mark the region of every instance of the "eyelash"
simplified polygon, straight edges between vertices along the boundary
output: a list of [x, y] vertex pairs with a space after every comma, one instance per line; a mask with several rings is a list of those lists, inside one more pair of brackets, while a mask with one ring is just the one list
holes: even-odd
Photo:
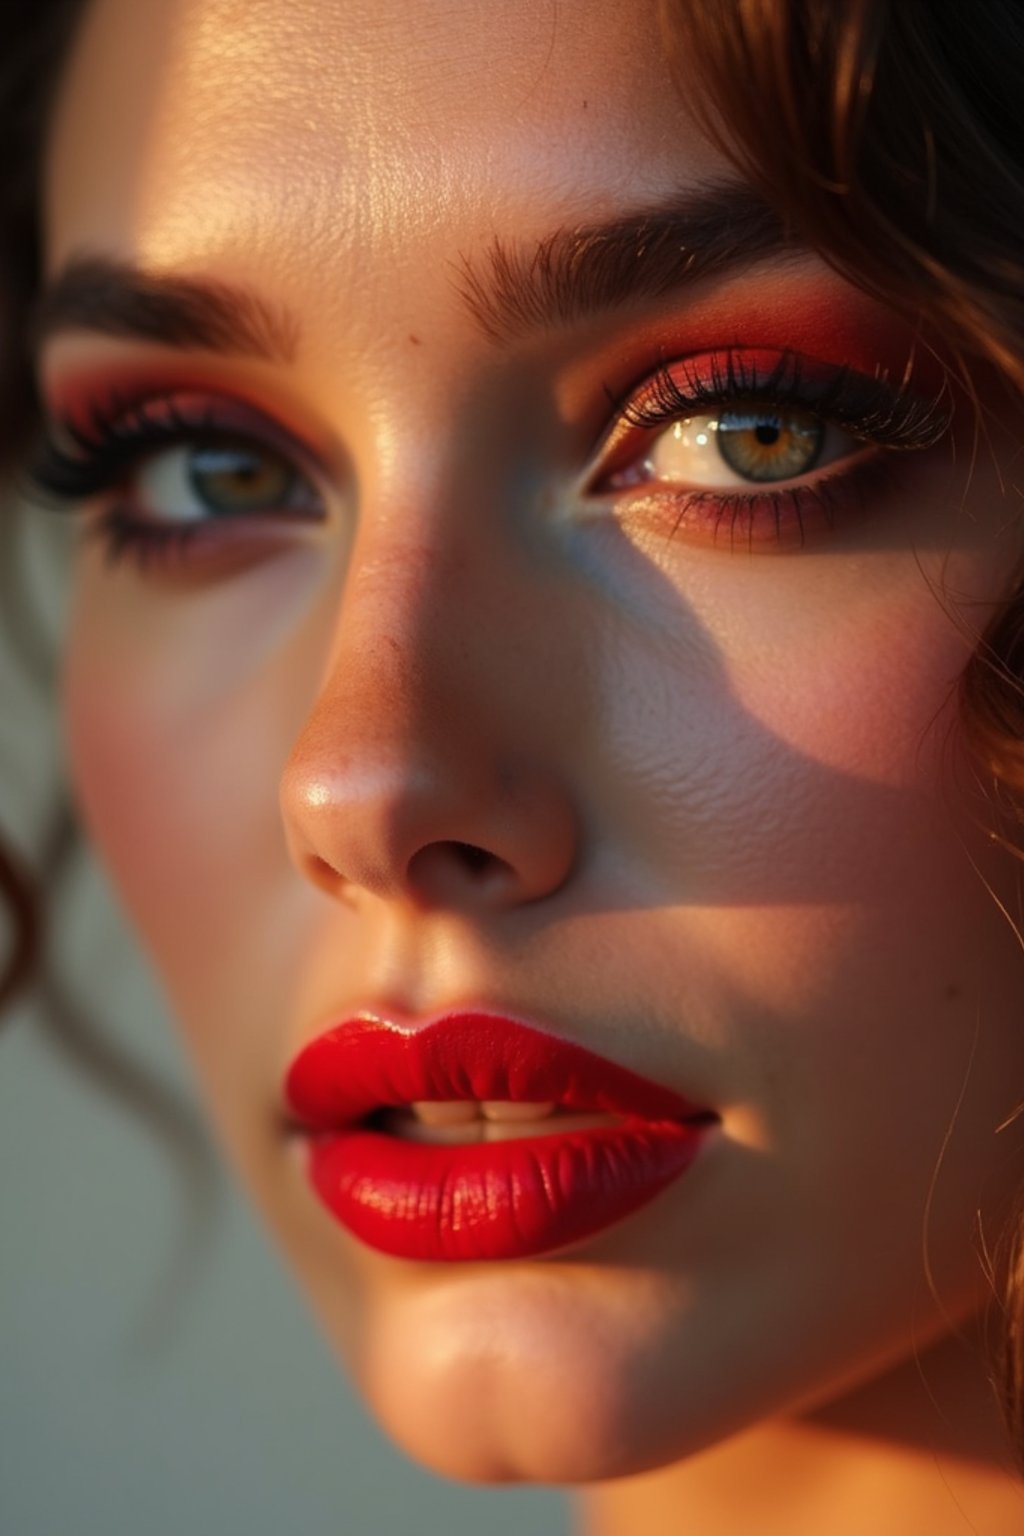
[[789, 349], [779, 352], [766, 373], [735, 350], [664, 364], [637, 390], [620, 398], [606, 391], [617, 416], [598, 449], [598, 456], [612, 456], [613, 470], [604, 467], [591, 494], [635, 497], [643, 504], [668, 502], [675, 515], [670, 538], [685, 517], [713, 544], [725, 522], [731, 547], [761, 545], [763, 538], [780, 546], [803, 545], [805, 516], [811, 513], [831, 529], [838, 513], [863, 500], [868, 492], [888, 490], [894, 461], [878, 453], [840, 459], [833, 474], [826, 466], [802, 483], [762, 483], [754, 490], [635, 485], [632, 494], [621, 485], [601, 489], [614, 479], [614, 462], [635, 463], [642, 451], [635, 440], [648, 440], [675, 423], [733, 406], [805, 412], [877, 449], [912, 451], [935, 447], [951, 428], [952, 411], [946, 382], [929, 398], [912, 392], [906, 379], [895, 387], [882, 376], [861, 374], [845, 365], [810, 372], [799, 355]]
[[[107, 403], [92, 402], [86, 423], [77, 423], [69, 416], [61, 416], [48, 426], [28, 471], [28, 492], [37, 500], [60, 509], [73, 509], [113, 490], [129, 472], [140, 469], [153, 455], [178, 447], [199, 448], [237, 442], [279, 455], [307, 482], [313, 477], [296, 463], [303, 457], [294, 442], [237, 407], [226, 411], [210, 402], [188, 407], [180, 399], [161, 397], [130, 403], [113, 394]], [[211, 541], [211, 527], [200, 520], [174, 524], [141, 518], [124, 502], [111, 504], [87, 529], [87, 535], [98, 540], [111, 567], [127, 557], [144, 570], [154, 564], [179, 564], [189, 559], [195, 546]], [[244, 521], [243, 514], [235, 514], [235, 521]]]
[[[756, 365], [746, 368], [742, 354], [731, 352], [662, 365], [633, 396], [618, 400], [609, 396], [618, 413], [632, 425], [646, 429], [662, 426], [685, 414], [738, 402], [783, 408], [803, 408], [856, 435], [891, 446], [913, 449], [933, 446], [949, 426], [945, 385], [931, 401], [913, 395], [906, 383], [894, 388], [883, 377], [861, 374], [844, 365], [821, 372], [817, 380], [808, 374], [806, 362], [790, 349], [780, 352], [769, 373], [759, 376]], [[708, 370], [704, 376], [694, 370], [698, 360]]]
[[[652, 489], [640, 484], [632, 495], [620, 487], [600, 488], [614, 476], [614, 461], [639, 459], [638, 437], [646, 441], [671, 424], [732, 405], [804, 411], [868, 444], [898, 451], [933, 447], [951, 426], [946, 387], [927, 400], [911, 393], [906, 383], [894, 388], [883, 377], [862, 375], [845, 366], [809, 374], [799, 355], [785, 349], [766, 373], [734, 351], [663, 364], [640, 388], [620, 400], [606, 390], [616, 415], [594, 455], [604, 462], [588, 495], [651, 499]], [[221, 444], [228, 438], [278, 453], [294, 467], [296, 451], [250, 421], [224, 421], [212, 403], [191, 409], [170, 397], [129, 404], [112, 396], [107, 404], [94, 403], [84, 425], [59, 417], [47, 432], [28, 474], [33, 497], [60, 507], [75, 506], [112, 491], [127, 474], [160, 450]], [[653, 497], [676, 512], [674, 531], [686, 516], [714, 543], [725, 519], [733, 547], [739, 530], [748, 545], [763, 534], [776, 543], [803, 542], [805, 514], [818, 514], [830, 528], [848, 498], [863, 495], [866, 478], [887, 471], [891, 462], [874, 454], [847, 468], [796, 485], [761, 483], [755, 491], [682, 487], [653, 489]], [[210, 521], [194, 520], [175, 525], [141, 518], [123, 502], [108, 506], [87, 531], [100, 541], [110, 566], [127, 557], [141, 568], [189, 561], [197, 544], [210, 540]], [[223, 523], [244, 521], [244, 514], [224, 514]]]

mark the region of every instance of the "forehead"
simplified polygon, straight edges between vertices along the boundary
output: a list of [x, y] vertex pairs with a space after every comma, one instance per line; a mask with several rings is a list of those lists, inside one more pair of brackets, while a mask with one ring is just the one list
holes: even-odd
[[565, 220], [594, 221], [654, 200], [713, 169], [715, 159], [696, 135], [667, 62], [654, 0], [360, 0], [92, 0], [63, 85], [50, 144], [47, 204], [51, 264], [85, 248], [163, 268], [271, 265], [294, 276], [314, 258], [344, 283], [363, 283], [375, 259], [416, 261], [425, 249], [460, 251], [501, 231], [540, 235]]

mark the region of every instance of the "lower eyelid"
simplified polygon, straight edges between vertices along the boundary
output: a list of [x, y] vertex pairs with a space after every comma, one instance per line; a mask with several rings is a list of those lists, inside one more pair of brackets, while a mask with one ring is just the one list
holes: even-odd
[[277, 519], [238, 518], [239, 528], [229, 518], [220, 522], [148, 522], [116, 502], [105, 508], [90, 509], [82, 526], [83, 541], [95, 548], [106, 569], [131, 568], [144, 578], [187, 588], [234, 577], [271, 559], [307, 548], [309, 543], [297, 535], [309, 526], [304, 522], [288, 525]]
[[636, 525], [671, 542], [750, 553], [785, 554], [820, 545], [869, 512], [872, 505], [893, 494], [899, 482], [899, 469], [892, 457], [867, 444], [863, 451], [842, 462], [838, 474], [834, 464], [805, 482], [762, 486], [740, 492], [701, 488], [694, 490], [647, 482], [632, 489], [605, 493], [598, 499], [606, 514], [627, 527]]

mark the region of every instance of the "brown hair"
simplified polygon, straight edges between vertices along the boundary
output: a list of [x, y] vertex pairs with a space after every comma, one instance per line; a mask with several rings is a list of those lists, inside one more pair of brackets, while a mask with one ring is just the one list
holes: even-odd
[[[81, 0], [54, 0], [46, 10], [32, 0], [14, 0], [6, 7], [3, 60], [0, 64], [0, 138], [5, 146], [3, 173], [0, 177], [0, 467], [8, 469], [30, 432], [35, 405], [26, 329], [21, 322], [37, 280], [40, 259], [38, 203], [44, 130], [52, 95]], [[6, 1009], [33, 976], [42, 944], [37, 894], [22, 855], [0, 842], [0, 893], [12, 923], [11, 951], [0, 980], [0, 1012]], [[25, 614], [10, 548], [14, 535], [9, 519], [3, 530], [4, 613], [17, 615], [16, 631], [22, 667], [36, 675], [45, 670], [31, 614]]]
[[[1024, 11], [1017, 0], [929, 0], [661, 0], [667, 46], [687, 59], [687, 79], [704, 126], [747, 177], [783, 214], [796, 234], [853, 283], [943, 336], [968, 385], [978, 364], [997, 371], [1017, 405], [1024, 390], [1024, 167], [1019, 157], [1019, 99], [1024, 80]], [[37, 268], [39, 155], [50, 91], [81, 0], [18, 0], [6, 13], [5, 63], [0, 67], [0, 129], [8, 152], [0, 198], [0, 320], [5, 336], [0, 373], [0, 458], [21, 442], [33, 403], [22, 327]], [[1024, 587], [1019, 585], [979, 643], [960, 683], [962, 716], [984, 786], [1016, 834], [1024, 821]], [[995, 1349], [1003, 1408], [1020, 1460], [1024, 1465], [1024, 1218], [1007, 1235], [999, 1282], [1005, 1323]], [[29, 884], [23, 868], [0, 851], [0, 885], [18, 919], [16, 951], [0, 989], [1, 1004], [28, 975], [37, 947]]]

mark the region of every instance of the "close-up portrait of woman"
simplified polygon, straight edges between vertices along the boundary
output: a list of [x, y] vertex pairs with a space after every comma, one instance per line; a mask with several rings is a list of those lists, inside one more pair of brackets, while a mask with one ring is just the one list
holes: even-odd
[[[153, 1159], [152, 1230], [173, 1226], [172, 1181], [200, 1155], [143, 1030], [150, 1011], [187, 1062], [195, 1109], [288, 1279], [256, 1329], [233, 1339], [244, 1280], [205, 1352], [227, 1404], [274, 1399], [288, 1371], [273, 1309], [299, 1299], [301, 1348], [324, 1375], [315, 1411], [292, 1400], [335, 1483], [267, 1430], [254, 1459], [306, 1532], [453, 1531], [460, 1497], [475, 1529], [630, 1536], [1010, 1536], [1024, 1530], [1024, 170], [1017, 122], [1024, 83], [1024, 8], [1009, 0], [40, 0], [10, 7], [0, 81], [0, 436], [4, 468], [3, 669], [39, 724], [6, 722], [2, 797], [6, 1028], [5, 1266], [36, 1299], [7, 1416], [17, 1428], [18, 1536], [44, 1536], [62, 1474], [39, 1381], [42, 1334], [82, 1349], [76, 1266], [118, 1274], [141, 1245], [130, 1207], [62, 1151], [51, 1184], [72, 1181], [74, 1218], [44, 1257], [17, 1202], [73, 1097], [119, 1130], [117, 1160]], [[362, 1434], [441, 1504], [340, 1503], [330, 1490], [359, 1484]], [[117, 942], [82, 936], [62, 876], [87, 849], [125, 926]], [[76, 1435], [101, 1486], [134, 1460], [81, 1407]], [[153, 1004], [117, 1029], [119, 965], [150, 975]], [[65, 1062], [30, 1101], [14, 1084], [34, 1040]], [[59, 603], [36, 570], [42, 548], [68, 551]], [[338, 1364], [362, 1407], [353, 1420], [330, 1411]], [[274, 1531], [227, 1505], [212, 1531]], [[39, 771], [22, 756], [50, 725]]]

